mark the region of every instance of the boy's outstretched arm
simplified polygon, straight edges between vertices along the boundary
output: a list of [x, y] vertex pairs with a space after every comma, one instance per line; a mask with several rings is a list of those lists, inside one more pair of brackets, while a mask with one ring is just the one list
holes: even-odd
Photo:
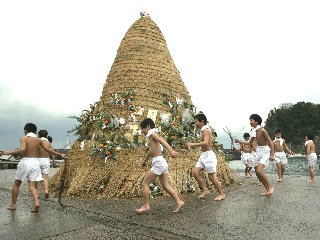
[[155, 141], [157, 141], [165, 147], [169, 152], [172, 157], [178, 157], [179, 155], [179, 153], [173, 150], [169, 144], [168, 144], [166, 140], [162, 138], [155, 133], [153, 133], [152, 136], [153, 137]]
[[141, 160], [141, 165], [142, 167], [146, 166], [147, 161], [149, 160], [151, 156], [150, 155], [150, 151], [148, 151], [148, 152], [144, 158], [144, 159]]
[[201, 146], [205, 146], [205, 147], [209, 145], [210, 137], [210, 131], [207, 129], [205, 129], [203, 135], [203, 141], [202, 141], [198, 143], [193, 143], [189, 142], [186, 144], [189, 148], [192, 147]]
[[14, 150], [8, 151], [0, 151], [0, 155], [3, 154], [8, 155], [12, 155], [21, 153], [25, 152], [26, 148], [26, 143], [25, 138], [20, 138], [20, 147]]
[[292, 155], [294, 154], [288, 147], [285, 142], [284, 140], [284, 147], [285, 151], [288, 151], [286, 152]]
[[235, 139], [235, 143], [239, 143], [241, 145], [252, 145], [255, 138], [256, 137], [250, 137], [249, 141], [248, 142], [246, 141], [241, 141], [237, 139]]
[[43, 142], [45, 141], [41, 141], [40, 144], [41, 147], [46, 151], [51, 154], [52, 154], [62, 157], [60, 158], [64, 158], [66, 157], [65, 154], [62, 154], [51, 149], [47, 147], [45, 143]]

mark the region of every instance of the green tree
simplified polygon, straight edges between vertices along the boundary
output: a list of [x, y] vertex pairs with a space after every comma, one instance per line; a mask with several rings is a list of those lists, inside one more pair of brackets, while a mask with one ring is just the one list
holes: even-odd
[[294, 145], [303, 145], [305, 137], [307, 133], [311, 133], [315, 135], [320, 135], [320, 104], [315, 104], [308, 102], [299, 102], [295, 104], [286, 103], [279, 106], [279, 108], [275, 108], [270, 111], [267, 118], [265, 122], [265, 128], [268, 132], [271, 137], [274, 136], [275, 130], [279, 128], [283, 133], [283, 136], [286, 140], [288, 144], [289, 142]]

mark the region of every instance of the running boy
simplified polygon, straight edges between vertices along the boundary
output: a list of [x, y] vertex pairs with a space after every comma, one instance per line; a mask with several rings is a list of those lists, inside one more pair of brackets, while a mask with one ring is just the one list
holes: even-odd
[[[50, 167], [50, 153], [49, 153], [42, 148], [40, 146], [38, 157], [40, 167], [42, 176], [43, 177], [44, 193], [45, 198], [49, 198], [48, 176]], [[46, 145], [46, 147], [52, 149], [51, 144], [47, 138], [48, 136], [48, 132], [45, 130], [39, 130], [38, 135], [38, 137], [44, 142], [42, 143]]]
[[36, 185], [37, 181], [42, 181], [41, 171], [37, 157], [39, 153], [39, 148], [41, 147], [48, 152], [52, 154], [59, 155], [63, 158], [65, 158], [65, 155], [51, 150], [45, 145], [41, 139], [36, 137], [37, 128], [35, 124], [31, 123], [27, 123], [24, 128], [25, 137], [20, 138], [20, 146], [18, 149], [10, 151], [0, 151], [0, 155], [3, 154], [11, 155], [16, 154], [23, 153], [24, 156], [19, 163], [17, 167], [17, 171], [15, 177], [15, 181], [13, 185], [12, 192], [12, 203], [7, 209], [11, 210], [15, 210], [20, 186], [23, 180], [27, 180], [29, 189], [33, 197], [34, 203], [34, 208], [30, 211], [34, 213], [38, 212], [39, 206], [38, 191], [37, 193]]
[[151, 168], [148, 172], [144, 178], [142, 183], [143, 191], [143, 206], [135, 211], [138, 213], [142, 213], [146, 212], [150, 210], [149, 199], [149, 186], [158, 176], [163, 189], [176, 201], [176, 207], [173, 212], [176, 213], [183, 207], [184, 203], [179, 197], [175, 190], [169, 185], [168, 180], [168, 166], [167, 162], [162, 155], [162, 145], [166, 148], [172, 157], [178, 157], [179, 153], [172, 150], [169, 144], [162, 138], [157, 135], [158, 130], [155, 128], [155, 124], [153, 120], [149, 118], [146, 118], [140, 123], [141, 131], [149, 140], [149, 150], [147, 154], [142, 162], [142, 166], [145, 167], [148, 160], [152, 157], [152, 163]]
[[257, 141], [256, 155], [255, 169], [256, 175], [261, 183], [263, 184], [266, 189], [266, 192], [259, 194], [262, 196], [268, 196], [272, 194], [274, 190], [269, 180], [266, 175], [263, 171], [264, 167], [268, 164], [269, 160], [274, 161], [274, 147], [273, 143], [265, 129], [261, 127], [262, 119], [258, 114], [252, 114], [250, 117], [250, 124], [253, 129], [251, 131], [251, 137], [249, 142], [240, 141], [236, 139], [236, 143], [237, 142], [241, 144], [252, 145], [255, 138]]
[[287, 146], [285, 140], [284, 140], [281, 135], [282, 135], [280, 128], [275, 131], [275, 140], [273, 140], [275, 152], [275, 161], [277, 165], [278, 181], [278, 182], [282, 182], [283, 180], [283, 176], [287, 162], [287, 157], [285, 153], [285, 151], [290, 154], [294, 154], [293, 153]]
[[[255, 167], [256, 163], [256, 162], [258, 158], [256, 151], [257, 147], [257, 142], [256, 138], [255, 138], [252, 143], [251, 148], [251, 152], [249, 160], [249, 166], [251, 167]], [[262, 186], [262, 184], [260, 180], [258, 178], [259, 182], [258, 185], [261, 186]]]
[[306, 181], [310, 183], [315, 183], [315, 179], [314, 166], [315, 166], [317, 162], [316, 147], [314, 142], [313, 141], [314, 137], [313, 134], [307, 134], [306, 136], [306, 140], [305, 144], [306, 148], [306, 161], [308, 161], [309, 172], [310, 174], [310, 179]]
[[202, 198], [211, 193], [206, 184], [204, 179], [201, 175], [201, 173], [204, 169], [208, 174], [209, 179], [217, 190], [219, 194], [214, 200], [219, 201], [225, 199], [225, 194], [224, 194], [220, 183], [217, 178], [216, 174], [217, 160], [215, 153], [212, 150], [212, 135], [209, 127], [207, 124], [207, 119], [205, 115], [201, 113], [202, 114], [197, 114], [194, 118], [196, 127], [200, 130], [201, 134], [200, 135], [200, 143], [187, 143], [188, 148], [200, 146], [202, 152], [195, 166], [192, 171], [192, 173], [199, 185], [202, 191], [198, 198]]

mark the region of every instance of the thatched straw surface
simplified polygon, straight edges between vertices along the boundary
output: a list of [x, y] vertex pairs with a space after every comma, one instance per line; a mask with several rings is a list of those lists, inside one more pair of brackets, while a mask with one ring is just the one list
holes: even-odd
[[[147, 149], [139, 148], [132, 150], [120, 150], [118, 161], [109, 161], [105, 163], [100, 159], [96, 159], [88, 156], [86, 151], [79, 151], [75, 149], [80, 145], [75, 143], [69, 155], [66, 166], [62, 166], [50, 182], [50, 186], [54, 192], [59, 190], [62, 172], [64, 167], [67, 167], [67, 174], [64, 188], [66, 189], [65, 194], [72, 196], [90, 197], [97, 198], [105, 198], [118, 197], [129, 198], [141, 196], [141, 185], [143, 178], [149, 167], [141, 168], [140, 161], [145, 154]], [[192, 169], [199, 156], [200, 152], [195, 150], [189, 151], [182, 151], [180, 157], [176, 158], [166, 157], [169, 165], [169, 183], [180, 193], [185, 193], [194, 188], [195, 191], [199, 191], [199, 188], [191, 174]], [[218, 178], [224, 185], [230, 185], [234, 180], [234, 173], [224, 161], [222, 156], [218, 155], [218, 167], [217, 172]], [[211, 188], [211, 182], [205, 177], [208, 187]], [[89, 147], [89, 142], [86, 147]]]
[[188, 100], [190, 96], [173, 61], [169, 51], [167, 47], [166, 42], [159, 28], [150, 17], [144, 17], [137, 20], [130, 28], [125, 35], [120, 45], [114, 62], [108, 75], [106, 83], [104, 86], [101, 99], [103, 107], [119, 115], [125, 113], [113, 108], [115, 107], [110, 103], [110, 93], [121, 93], [132, 88], [136, 93], [135, 102], [135, 106], [143, 106], [144, 109], [156, 109], [161, 112], [167, 112], [168, 110], [162, 103], [163, 98], [162, 94], [172, 90], [173, 95], [181, 97]]
[[[92, 111], [92, 115], [103, 112], [119, 117], [127, 118], [131, 113], [127, 108], [121, 105], [118, 106], [112, 103], [111, 95], [116, 93], [120, 95], [129, 91], [134, 91], [135, 95], [133, 99], [135, 107], [142, 106], [145, 110], [142, 115], [137, 115], [137, 121], [144, 119], [147, 115], [148, 109], [158, 110], [157, 118], [159, 121], [159, 113], [166, 113], [171, 109], [163, 103], [163, 95], [169, 92], [175, 97], [182, 98], [192, 104], [190, 96], [171, 57], [164, 38], [158, 26], [148, 17], [142, 17], [135, 22], [126, 33], [121, 43], [103, 89], [101, 98]], [[68, 155], [67, 164], [59, 170], [50, 183], [52, 190], [59, 189], [64, 167], [66, 166], [65, 193], [72, 196], [90, 197], [99, 198], [122, 197], [127, 198], [141, 196], [141, 183], [145, 173], [149, 168], [144, 169], [140, 168], [140, 160], [147, 151], [141, 147], [117, 150], [118, 160], [109, 160], [105, 163], [102, 159], [92, 156], [92, 142], [87, 140], [84, 150], [80, 151], [79, 143], [75, 143]], [[193, 186], [197, 191], [198, 187], [190, 172], [200, 154], [199, 150], [192, 150], [188, 151], [178, 150], [182, 153], [178, 159], [167, 158], [169, 165], [169, 180], [173, 187], [180, 193], [189, 191]], [[217, 175], [220, 181], [225, 185], [232, 183], [234, 179], [234, 173], [223, 160], [223, 156], [218, 155], [219, 162]], [[100, 130], [93, 124], [87, 124], [85, 131], [88, 135], [98, 134]]]

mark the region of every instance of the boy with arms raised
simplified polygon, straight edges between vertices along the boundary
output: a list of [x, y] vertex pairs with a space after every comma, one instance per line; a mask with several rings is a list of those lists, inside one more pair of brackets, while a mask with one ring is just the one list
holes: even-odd
[[[241, 160], [245, 165], [245, 176], [246, 178], [250, 176], [252, 176], [251, 171], [252, 167], [250, 166], [249, 165], [249, 161], [251, 154], [251, 145], [240, 144], [240, 149], [236, 149], [236, 151], [241, 151]], [[250, 134], [248, 133], [244, 133], [243, 137], [244, 139], [244, 141], [248, 142], [250, 138]]]
[[282, 182], [283, 180], [283, 176], [287, 162], [287, 157], [285, 153], [285, 151], [290, 154], [294, 154], [293, 153], [287, 146], [285, 140], [284, 140], [281, 135], [282, 135], [280, 128], [275, 131], [275, 140], [273, 140], [275, 152], [275, 161], [277, 165], [278, 181], [278, 182]]
[[308, 163], [310, 178], [310, 179], [306, 181], [310, 183], [315, 183], [315, 179], [314, 166], [315, 166], [317, 162], [316, 147], [314, 142], [313, 141], [314, 137], [313, 134], [307, 134], [306, 136], [306, 140], [305, 144], [306, 148], [306, 160]]
[[34, 208], [30, 211], [34, 213], [38, 211], [39, 207], [39, 203], [38, 194], [36, 187], [37, 181], [41, 181], [42, 179], [40, 167], [37, 157], [39, 154], [39, 148], [41, 147], [48, 152], [55, 155], [60, 155], [63, 159], [66, 156], [50, 149], [45, 145], [41, 139], [36, 137], [37, 128], [35, 124], [31, 123], [27, 123], [24, 128], [25, 137], [20, 138], [20, 146], [18, 149], [10, 151], [0, 151], [0, 155], [3, 154], [11, 155], [16, 154], [23, 153], [24, 156], [19, 163], [17, 167], [17, 171], [15, 177], [15, 181], [13, 185], [12, 192], [12, 204], [6, 209], [12, 210], [16, 210], [16, 204], [20, 186], [23, 180], [27, 180], [29, 189], [33, 197], [34, 201]]
[[209, 179], [217, 190], [219, 194], [214, 200], [219, 201], [225, 199], [225, 194], [224, 194], [220, 183], [217, 178], [216, 174], [217, 160], [215, 153], [212, 150], [212, 135], [209, 127], [207, 124], [207, 119], [205, 115], [201, 113], [202, 114], [198, 114], [194, 117], [196, 126], [200, 131], [200, 143], [187, 143], [188, 148], [200, 146], [202, 153], [197, 161], [196, 165], [192, 171], [192, 173], [199, 185], [202, 191], [198, 198], [202, 198], [211, 193], [207, 187], [203, 177], [202, 178], [201, 173], [204, 169], [208, 174]]
[[149, 186], [158, 176], [163, 189], [176, 201], [176, 209], [172, 212], [177, 213], [183, 207], [184, 203], [179, 197], [175, 190], [169, 185], [168, 180], [168, 166], [167, 161], [163, 158], [162, 153], [162, 145], [168, 150], [169, 154], [173, 157], [178, 157], [179, 153], [172, 150], [169, 144], [162, 138], [157, 135], [158, 130], [155, 127], [154, 121], [150, 118], [146, 118], [140, 123], [141, 131], [149, 140], [149, 150], [147, 154], [142, 162], [142, 166], [145, 167], [147, 162], [151, 157], [152, 161], [152, 165], [151, 168], [148, 172], [144, 178], [142, 183], [143, 193], [143, 206], [135, 211], [138, 213], [142, 213], [146, 212], [150, 210], [149, 199]]
[[266, 175], [263, 171], [264, 167], [268, 164], [269, 160], [274, 161], [274, 147], [273, 143], [265, 129], [261, 127], [262, 119], [258, 114], [252, 114], [250, 117], [250, 124], [253, 129], [251, 131], [251, 137], [249, 142], [245, 142], [236, 140], [239, 144], [252, 145], [255, 138], [257, 142], [255, 164], [254, 162], [256, 175], [261, 183], [263, 184], [266, 189], [267, 190], [259, 195], [263, 196], [268, 196], [272, 194], [274, 190], [269, 180]]

